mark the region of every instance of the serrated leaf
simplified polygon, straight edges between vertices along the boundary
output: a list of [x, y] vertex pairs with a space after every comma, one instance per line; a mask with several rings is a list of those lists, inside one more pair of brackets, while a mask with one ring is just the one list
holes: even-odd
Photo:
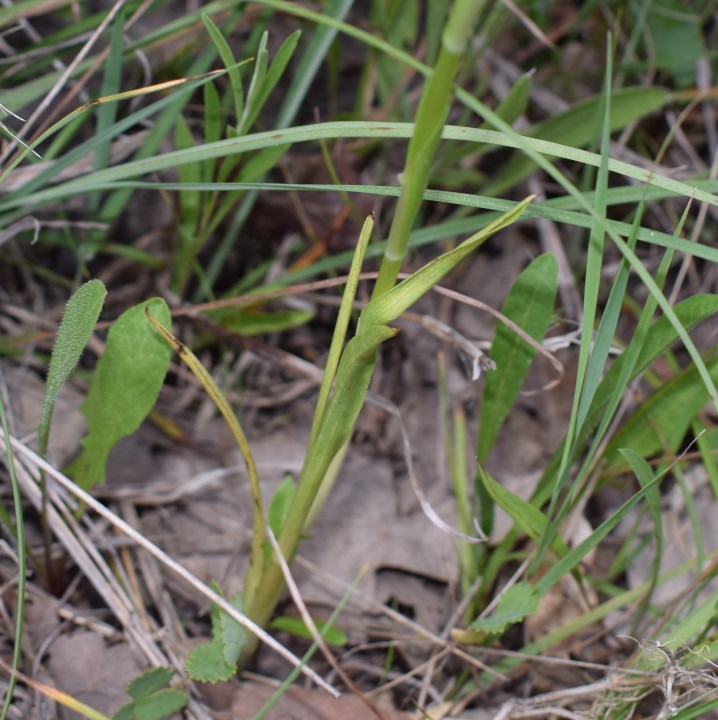
[[[107, 457], [118, 441], [136, 431], [156, 402], [165, 377], [171, 354], [171, 350], [150, 323], [145, 313], [147, 303], [143, 302], [124, 312], [109, 330], [105, 351], [98, 362], [82, 411], [87, 421], [88, 433], [82, 441], [83, 450], [80, 455], [67, 469], [77, 484], [86, 490], [98, 483], [104, 483]], [[169, 310], [163, 299], [156, 298], [149, 301], [152, 314], [167, 329], [172, 328]]]
[[[247, 639], [246, 631], [239, 623], [213, 604], [211, 611], [212, 640], [196, 647], [189, 653], [185, 666], [187, 671], [193, 679], [203, 682], [215, 683], [227, 680], [236, 672], [239, 658]], [[242, 593], [238, 592], [230, 600], [231, 605], [241, 612], [244, 611]], [[209, 584], [218, 594], [222, 594], [218, 584], [214, 581]]]
[[540, 597], [536, 587], [526, 582], [519, 582], [507, 590], [500, 599], [495, 614], [489, 617], [477, 619], [466, 629], [453, 629], [450, 635], [454, 641], [462, 644], [477, 645], [486, 643], [488, 639], [501, 635], [511, 626], [521, 621], [538, 610]]
[[133, 679], [128, 685], [126, 689], [128, 695], [135, 699], [147, 696], [156, 691], [167, 686], [174, 675], [174, 671], [166, 667], [156, 667], [145, 672]]
[[[495, 371], [487, 374], [479, 426], [478, 453], [480, 462], [484, 463], [522, 386], [536, 350], [511, 329], [499, 322], [490, 354], [497, 367]], [[553, 255], [545, 254], [538, 257], [522, 271], [508, 295], [501, 312], [523, 329], [536, 341], [542, 340], [549, 326], [555, 303], [558, 277], [557, 261]]]
[[[245, 628], [233, 618], [226, 613], [217, 608], [221, 630], [221, 635], [219, 639], [222, 645], [224, 659], [228, 664], [236, 669], [237, 663], [244, 645], [246, 644], [247, 636]], [[241, 612], [244, 611], [242, 593], [237, 593], [230, 600], [231, 605]]]
[[127, 693], [134, 699], [117, 711], [113, 716], [113, 720], [161, 720], [184, 708], [189, 700], [186, 693], [176, 689], [167, 687], [174, 674], [174, 670], [164, 667], [158, 667], [147, 671], [131, 681], [127, 687]]
[[45, 454], [52, 415], [55, 403], [60, 391], [77, 364], [99, 317], [107, 291], [103, 283], [95, 279], [80, 286], [67, 303], [57, 334], [52, 353], [47, 377], [45, 395], [40, 423], [38, 428], [40, 452]]
[[[301, 638], [312, 639], [312, 635], [302, 618], [290, 616], [282, 616], [274, 618], [269, 625], [273, 629], [286, 632]], [[326, 642], [330, 645], [340, 647], [345, 646], [348, 642], [348, 638], [340, 629], [333, 626], [328, 626], [321, 621], [315, 620], [314, 622], [318, 630]]]
[[230, 679], [236, 671], [236, 666], [229, 666], [225, 659], [221, 641], [214, 640], [197, 646], [189, 652], [185, 665], [185, 669], [192, 679], [201, 682], [216, 683], [225, 681]]
[[112, 716], [112, 720], [162, 720], [183, 709], [188, 703], [187, 694], [174, 688], [166, 688], [151, 695], [129, 703], [123, 706]]

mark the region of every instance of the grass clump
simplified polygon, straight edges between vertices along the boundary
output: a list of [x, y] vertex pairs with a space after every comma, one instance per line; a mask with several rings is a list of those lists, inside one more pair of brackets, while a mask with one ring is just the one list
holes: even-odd
[[[315, 623], [297, 593], [289, 570], [335, 482], [385, 352], [419, 300], [490, 258], [476, 253], [491, 239], [492, 252], [516, 253], [516, 226], [541, 237], [499, 297], [483, 298], [498, 319], [488, 358], [457, 329], [433, 319], [422, 325], [469, 357], [480, 391], [478, 410], [455, 399], [446, 362], [439, 378], [440, 423], [456, 505], [456, 528], [442, 520], [417, 488], [422, 510], [455, 538], [461, 594], [452, 621], [431, 642], [455, 654], [457, 682], [444, 696], [456, 711], [487, 695], [501, 717], [519, 716], [527, 703], [497, 705], [494, 674], [466, 671], [472, 655], [506, 677], [530, 673], [528, 662], [581, 646], [613, 650], [610, 662], [572, 651], [594, 675], [582, 694], [558, 685], [543, 698], [540, 679], [530, 676], [533, 707], [547, 707], [565, 689], [562, 706], [598, 717], [696, 717], [713, 709], [715, 554], [699, 505], [716, 502], [715, 436], [704, 427], [717, 401], [715, 343], [699, 348], [693, 337], [718, 310], [718, 298], [691, 268], [709, 268], [718, 255], [705, 238], [706, 219], [717, 205], [715, 172], [699, 167], [679, 178], [667, 171], [679, 148], [691, 147], [697, 108], [708, 115], [710, 88], [692, 88], [686, 67], [712, 61], [702, 38], [711, 32], [707, 15], [686, 15], [670, 28], [664, 18], [682, 9], [669, 0], [638, 10], [627, 4], [611, 21], [617, 35], [597, 31], [596, 9], [578, 9], [576, 23], [558, 32], [553, 16], [533, 7], [512, 16], [504, 5], [467, 0], [434, 3], [375, 1], [364, 25], [349, 0], [331, 0], [320, 10], [278, 0], [255, 4], [217, 1], [138, 34], [134, 28], [163, 4], [125, 5], [80, 18], [75, 31], [53, 30], [25, 50], [4, 101], [13, 111], [41, 103], [5, 151], [0, 201], [0, 233], [17, 248], [31, 225], [39, 240], [27, 253], [3, 251], [6, 265], [22, 271], [46, 297], [75, 288], [52, 348], [36, 460], [42, 490], [37, 508], [44, 536], [44, 561], [24, 535], [19, 481], [11, 458], [22, 450], [2, 417], [15, 512], [1, 515], [20, 552], [19, 609], [24, 604], [24, 546], [48, 589], [59, 595], [65, 582], [53, 535], [112, 608], [119, 627], [156, 667], [170, 664], [160, 643], [143, 637], [126, 609], [138, 603], [126, 565], [93, 554], [98, 573], [89, 572], [74, 539], [91, 512], [106, 512], [87, 492], [100, 493], [110, 452], [120, 439], [142, 429], [162, 393], [189, 381], [171, 364], [174, 350], [221, 412], [241, 452], [249, 482], [252, 515], [249, 561], [239, 592], [189, 580], [211, 601], [211, 639], [173, 668], [203, 682], [227, 681], [252, 661], [288, 585], [303, 619], [275, 618], [275, 626], [309, 635], [350, 690], [365, 696], [325, 646], [334, 621]], [[233, 346], [268, 329], [284, 338], [324, 328], [319, 310], [277, 308], [273, 301], [317, 286], [347, 266], [338, 312], [332, 320], [302, 468], [266, 498], [251, 443], [255, 430], [216, 372]], [[502, 474], [502, 443], [548, 357], [564, 402], [559, 441], [546, 451], [529, 487], [520, 491]], [[58, 473], [46, 463], [54, 407], [96, 325], [104, 301], [110, 323], [100, 358], [82, 367], [87, 427], [81, 453], [66, 469], [77, 504], [53, 491]], [[265, 217], [262, 193], [295, 198], [279, 215], [299, 216], [310, 245], [277, 242], [245, 263], [237, 249]], [[119, 717], [160, 717], [182, 706], [186, 697], [160, 669], [139, 676]], [[600, 77], [591, 62], [580, 87], [560, 65], [581, 18], [595, 34], [590, 52], [602, 58]], [[356, 210], [362, 199], [397, 198], [385, 223], [384, 211], [361, 218], [349, 253], [327, 253], [332, 237]], [[496, 59], [508, 22], [545, 65], [533, 75]], [[120, 237], [140, 193], [159, 197], [165, 224], [149, 222], [140, 237]], [[322, 239], [303, 203], [309, 193], [345, 203]], [[693, 546], [681, 566], [665, 562], [674, 543], [667, 519], [685, 515]], [[342, 96], [343, 45], [350, 40], [362, 49], [352, 102]], [[304, 151], [322, 145], [327, 182], [296, 172]], [[306, 106], [325, 81], [337, 112], [310, 123]], [[0, 346], [9, 358], [38, 339], [12, 323]], [[411, 254], [412, 271], [396, 284], [412, 248], [446, 240], [430, 260]], [[38, 5], [8, 9], [2, 22], [29, 22]], [[567, 85], [565, 102], [540, 115], [559, 80]], [[188, 574], [143, 537], [142, 546], [188, 581]], [[673, 57], [660, 45], [691, 36], [692, 50]], [[650, 47], [629, 29], [640, 20], [662, 44]], [[22, 612], [18, 612], [13, 679], [21, 666]], [[73, 87], [75, 111], [56, 103], [59, 89]], [[660, 144], [652, 125], [660, 114], [672, 121]], [[396, 164], [390, 144], [407, 140], [406, 160]], [[371, 290], [363, 287], [371, 259], [381, 257]], [[643, 63], [651, 56], [662, 82], [648, 82]], [[353, 167], [340, 171], [340, 147], [351, 147]], [[558, 598], [567, 598], [565, 615], [546, 620]], [[688, 474], [704, 471], [702, 502]], [[585, 640], [589, 631], [612, 636], [605, 646]], [[576, 336], [579, 351], [550, 349]], [[140, 83], [134, 56], [153, 72]], [[381, 177], [382, 165], [398, 171], [396, 184]], [[70, 273], [52, 267], [56, 257], [69, 258]], [[53, 16], [67, 21], [73, 8], [58, 8]], [[155, 419], [166, 429], [175, 425], [155, 410]], [[679, 573], [693, 577], [671, 593]], [[412, 696], [423, 708], [428, 690]]]

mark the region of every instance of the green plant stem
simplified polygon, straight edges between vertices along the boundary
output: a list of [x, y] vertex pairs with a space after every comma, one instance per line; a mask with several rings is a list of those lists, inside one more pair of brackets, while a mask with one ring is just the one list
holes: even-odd
[[[383, 295], [394, 286], [408, 246], [409, 236], [427, 186], [431, 167], [453, 96], [453, 83], [466, 47], [485, 0], [456, 0], [443, 33], [441, 51], [435, 68], [425, 87], [417, 112], [415, 127], [410, 141], [405, 169], [401, 179], [401, 192], [390, 231], [387, 246], [373, 294], [373, 298]], [[306, 466], [298, 484], [296, 496], [286, 522], [278, 539], [283, 556], [289, 560], [296, 554], [307, 517], [329, 465], [313, 462]], [[283, 576], [278, 562], [273, 558], [265, 569], [251, 603], [245, 606], [248, 616], [261, 626], [265, 626], [271, 617], [283, 591]], [[361, 390], [362, 401], [370, 380], [376, 357], [377, 342], [372, 352], [367, 350], [362, 360], [365, 375]], [[252, 638], [245, 649], [242, 662], [249, 657], [256, 646], [256, 640]], [[319, 449], [316, 454], [321, 454], [325, 449]], [[350, 433], [343, 441], [349, 441]], [[361, 391], [357, 384], [356, 393]]]
[[424, 193], [427, 188], [432, 165], [454, 92], [453, 84], [467, 45], [479, 15], [484, 6], [484, 0], [457, 0], [453, 7], [442, 36], [441, 50], [435, 67], [425, 86], [417, 112], [414, 132], [410, 141], [404, 171], [400, 178], [401, 193], [393, 218], [386, 247], [372, 297], [378, 297], [394, 286], [408, 247], [410, 233], [417, 215]]

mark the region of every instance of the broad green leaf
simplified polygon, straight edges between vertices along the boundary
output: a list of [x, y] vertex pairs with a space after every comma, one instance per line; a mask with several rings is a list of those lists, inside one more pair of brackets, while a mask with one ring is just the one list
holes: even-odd
[[135, 699], [147, 696], [156, 691], [167, 686], [175, 674], [171, 668], [165, 667], [155, 667], [134, 678], [128, 685], [126, 689], [128, 695]]
[[188, 700], [187, 694], [174, 688], [167, 688], [156, 691], [150, 695], [137, 700], [124, 707], [114, 716], [112, 720], [161, 720], [168, 718], [186, 707]]
[[242, 127], [245, 133], [251, 128], [267, 100], [282, 76], [297, 47], [302, 30], [295, 30], [282, 44], [269, 68], [265, 73], [264, 79], [252, 104], [252, 108], [247, 110]]
[[[491, 349], [491, 358], [496, 364], [496, 369], [487, 375], [479, 425], [478, 450], [479, 461], [484, 463], [521, 388], [536, 351], [513, 330], [499, 322]], [[541, 341], [546, 333], [553, 313], [556, 295], [558, 266], [555, 257], [550, 254], [543, 254], [529, 264], [519, 276], [504, 303], [502, 313], [523, 329], [536, 341]]]
[[374, 225], [374, 218], [372, 214], [365, 219], [352, 259], [347, 282], [345, 286], [335, 323], [330, 346], [319, 391], [307, 447], [307, 457], [311, 456], [315, 442], [334, 383], [338, 367], [345, 348], [346, 337], [353, 312], [353, 307], [359, 282], [360, 275], [367, 248], [371, 239]]
[[295, 484], [291, 475], [287, 475], [278, 486], [272, 497], [268, 511], [268, 523], [275, 536], [278, 536], [285, 521], [295, 493]]
[[697, 61], [707, 57], [706, 48], [701, 29], [702, 21], [699, 9], [679, 0], [652, 0], [647, 19], [650, 39], [650, 52], [657, 68], [671, 73], [679, 86], [690, 87], [694, 82]]
[[528, 197], [502, 216], [463, 242], [453, 250], [445, 253], [416, 272], [408, 278], [370, 302], [361, 314], [361, 324], [386, 324], [393, 321], [425, 294], [462, 260], [498, 231], [508, 226], [517, 220], [531, 201], [533, 197]]
[[164, 667], [159, 667], [148, 670], [132, 680], [127, 687], [127, 693], [134, 699], [122, 707], [114, 714], [112, 720], [161, 720], [184, 708], [189, 700], [186, 693], [167, 687], [174, 674], [174, 670]]
[[220, 309], [206, 312], [217, 324], [226, 329], [246, 337], [277, 332], [307, 324], [315, 315], [314, 310], [285, 310], [273, 312], [265, 312], [257, 310], [243, 309], [238, 311], [233, 309]]
[[[119, 440], [137, 430], [155, 403], [162, 386], [171, 355], [170, 349], [151, 325], [145, 313], [147, 303], [143, 302], [124, 312], [113, 325], [108, 334], [105, 351], [99, 360], [82, 410], [87, 422], [88, 432], [82, 443], [83, 451], [67, 470], [80, 487], [87, 490], [97, 483], [104, 484], [106, 463], [111, 450]], [[152, 314], [166, 328], [171, 327], [170, 312], [164, 300], [156, 298], [149, 301]]]
[[[210, 82], [204, 85], [203, 89], [204, 95], [204, 143], [211, 143], [220, 140], [222, 133], [223, 119], [224, 115], [221, 100], [218, 92], [214, 84]], [[211, 182], [211, 176], [206, 179]]]
[[310, 464], [312, 468], [312, 475], [322, 480], [333, 458], [350, 437], [364, 401], [374, 367], [374, 359], [379, 345], [394, 336], [397, 331], [384, 325], [363, 327], [360, 334], [351, 339], [344, 350], [337, 369], [335, 389], [329, 400], [318, 431]]
[[[301, 617], [285, 616], [281, 616], [273, 619], [270, 624], [271, 629], [287, 632], [301, 638], [312, 639], [312, 635]], [[319, 632], [328, 644], [338, 647], [344, 647], [348, 642], [348, 637], [339, 629], [316, 619], [314, 622]]]
[[[564, 112], [555, 114], [532, 128], [526, 134], [534, 139], [560, 143], [577, 149], [586, 146], [595, 139], [600, 129], [598, 121], [603, 100], [600, 94], [576, 103]], [[616, 90], [612, 93], [609, 131], [615, 131], [663, 107], [670, 98], [669, 93], [663, 89], [652, 87], [630, 87]], [[536, 167], [532, 159], [520, 152], [516, 152], [484, 191], [488, 195], [499, 195], [530, 175]]]
[[[605, 452], [605, 457], [608, 461], [607, 473], [616, 469], [615, 464], [618, 460], [617, 454], [621, 448], [628, 448], [645, 458], [662, 451], [675, 452], [686, 434], [692, 421], [704, 406], [708, 399], [708, 393], [695, 367], [691, 364], [687, 369], [672, 378], [657, 389], [655, 393], [643, 402], [612, 439]], [[714, 359], [706, 364], [713, 377], [718, 378], [718, 359]]]
[[537, 540], [546, 529], [546, 517], [538, 508], [514, 494], [497, 481], [479, 465], [478, 474], [485, 488], [492, 500], [508, 514], [517, 526], [533, 540]]
[[52, 414], [56, 400], [62, 387], [69, 377], [76, 365], [94, 328], [102, 308], [106, 294], [105, 286], [100, 280], [94, 279], [80, 286], [67, 303], [57, 334], [51, 357], [46, 384], [45, 395], [38, 432], [40, 452], [43, 456], [46, 452]]
[[301, 36], [301, 30], [297, 30], [288, 36], [277, 51], [275, 57], [267, 71], [260, 95], [257, 101], [254, 113], [251, 113], [247, 123], [249, 128], [256, 118], [256, 114], [264, 105], [268, 97], [281, 78], [295, 51], [299, 40]]
[[[204, 143], [218, 142], [221, 138], [224, 115], [218, 91], [213, 83], [206, 83], [204, 87]], [[214, 178], [215, 162], [210, 160], [202, 164], [202, 178], [204, 182], [212, 182]]]

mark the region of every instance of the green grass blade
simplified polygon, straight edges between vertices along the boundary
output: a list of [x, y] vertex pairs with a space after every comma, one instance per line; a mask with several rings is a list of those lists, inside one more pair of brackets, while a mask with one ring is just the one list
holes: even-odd
[[[639, 357], [634, 361], [629, 352], [624, 352], [609, 368], [597, 392], [590, 412], [575, 443], [575, 447], [579, 450], [584, 447], [594, 429], [598, 424], [616, 393], [616, 387], [627, 382], [624, 376], [628, 364], [631, 368], [627, 381], [635, 379], [654, 361], [674, 343], [678, 337], [675, 329], [668, 318], [660, 317], [650, 328], [640, 343], [636, 345]], [[718, 312], [718, 295], [701, 295], [691, 297], [675, 306], [675, 314], [680, 322], [687, 330]], [[561, 460], [562, 446], [554, 454], [547, 465], [534, 493], [534, 501], [541, 504], [549, 498]]]
[[631, 448], [624, 448], [621, 452], [629, 464], [642, 488], [646, 488], [646, 504], [650, 512], [654, 528], [655, 547], [648, 580], [648, 586], [635, 615], [637, 619], [645, 617], [646, 612], [653, 590], [657, 586], [664, 549], [664, 539], [661, 504], [661, 498], [658, 485], [653, 482], [655, 478], [653, 470], [643, 458]]
[[[386, 140], [411, 137], [412, 124], [402, 123], [350, 121], [321, 123], [253, 134], [243, 137], [233, 138], [181, 151], [174, 151], [124, 163], [63, 184], [19, 200], [4, 197], [0, 203], [0, 210], [5, 211], [26, 203], [39, 204], [86, 192], [104, 184], [176, 167], [181, 164], [198, 162], [256, 150], [271, 146], [337, 138], [382, 138]], [[600, 155], [562, 145], [520, 136], [506, 127], [513, 135], [492, 131], [446, 125], [441, 135], [445, 139], [497, 144], [506, 147], [521, 147], [534, 155], [540, 163], [559, 177], [564, 185], [568, 182], [540, 154], [546, 154], [594, 166], [600, 166]], [[718, 207], [718, 196], [689, 183], [680, 181], [616, 160], [608, 160], [608, 170], [624, 176], [690, 198]], [[574, 195], [574, 201], [592, 217], [596, 217], [595, 211], [582, 194]], [[616, 234], [603, 218], [598, 217], [614, 238]], [[636, 258], [631, 264], [640, 264]]]
[[[319, 23], [294, 72], [294, 80], [283, 100], [276, 119], [275, 128], [284, 130], [293, 122], [317, 73], [323, 64], [329, 49], [336, 37], [338, 30], [332, 23], [340, 23], [353, 5], [354, 0], [329, 0], [317, 17], [328, 20], [329, 24]], [[237, 211], [206, 269], [205, 275], [209, 286], [214, 284], [238, 235], [256, 200], [257, 192], [246, 195]], [[288, 37], [286, 44], [285, 54], [278, 55], [268, 72], [268, 82], [265, 89], [270, 90], [269, 81], [276, 83], [289, 60], [299, 39], [299, 34]], [[202, 297], [198, 292], [194, 299], [197, 303]], [[287, 3], [291, 7], [297, 7], [293, 3]], [[265, 4], [274, 7], [270, 2]]]
[[[100, 92], [101, 97], [113, 95], [119, 93], [122, 73], [123, 40], [125, 20], [125, 12], [124, 7], [116, 16], [112, 24], [109, 51]], [[118, 103], [103, 103], [98, 107], [95, 132], [100, 133], [110, 127], [116, 122], [118, 107]], [[109, 165], [110, 143], [109, 137], [107, 141], [97, 146], [94, 158], [94, 169], [101, 169]], [[88, 211], [90, 215], [95, 214], [100, 205], [101, 197], [99, 193], [90, 195]]]
[[463, 259], [495, 233], [516, 221], [533, 198], [528, 197], [488, 226], [463, 242], [457, 247], [429, 263], [398, 285], [372, 300], [362, 313], [362, 323], [369, 325], [380, 325], [390, 323], [410, 307]]
[[233, 93], [233, 98], [237, 123], [242, 116], [244, 111], [244, 95], [241, 74], [233, 53], [228, 43], [223, 34], [217, 27], [208, 14], [202, 13], [202, 20], [227, 71]]
[[261, 37], [255, 60], [254, 68], [247, 94], [247, 97], [243, 112], [238, 123], [237, 134], [244, 135], [249, 129], [252, 120], [259, 112], [261, 108], [259, 101], [261, 96], [267, 73], [268, 57], [267, 45], [268, 41], [268, 33], [266, 30]]
[[307, 447], [307, 456], [312, 454], [319, 429], [328, 404], [331, 390], [335, 379], [346, 337], [353, 308], [366, 249], [370, 240], [374, 224], [373, 216], [369, 216], [365, 222], [360, 234], [344, 292], [335, 324], [330, 347], [314, 413], [310, 435]]
[[295, 51], [301, 36], [301, 31], [297, 30], [287, 37], [278, 50], [273, 61], [266, 72], [265, 78], [252, 109], [248, 114], [246, 122], [246, 128], [245, 133], [253, 125], [261, 109], [265, 104], [269, 96], [282, 76]]
[[[595, 139], [597, 130], [596, 118], [601, 116], [605, 97], [604, 93], [579, 101], [563, 112], [553, 115], [538, 125], [528, 130], [527, 135], [537, 139], [555, 142], [574, 147], [585, 147]], [[670, 95], [665, 89], [654, 87], [629, 87], [611, 91], [610, 96], [611, 109], [606, 128], [611, 132], [621, 129], [662, 108], [670, 99]], [[499, 173], [484, 190], [488, 195], [500, 195], [523, 180], [535, 170], [536, 165], [533, 160], [522, 153], [516, 153], [502, 168]]]

